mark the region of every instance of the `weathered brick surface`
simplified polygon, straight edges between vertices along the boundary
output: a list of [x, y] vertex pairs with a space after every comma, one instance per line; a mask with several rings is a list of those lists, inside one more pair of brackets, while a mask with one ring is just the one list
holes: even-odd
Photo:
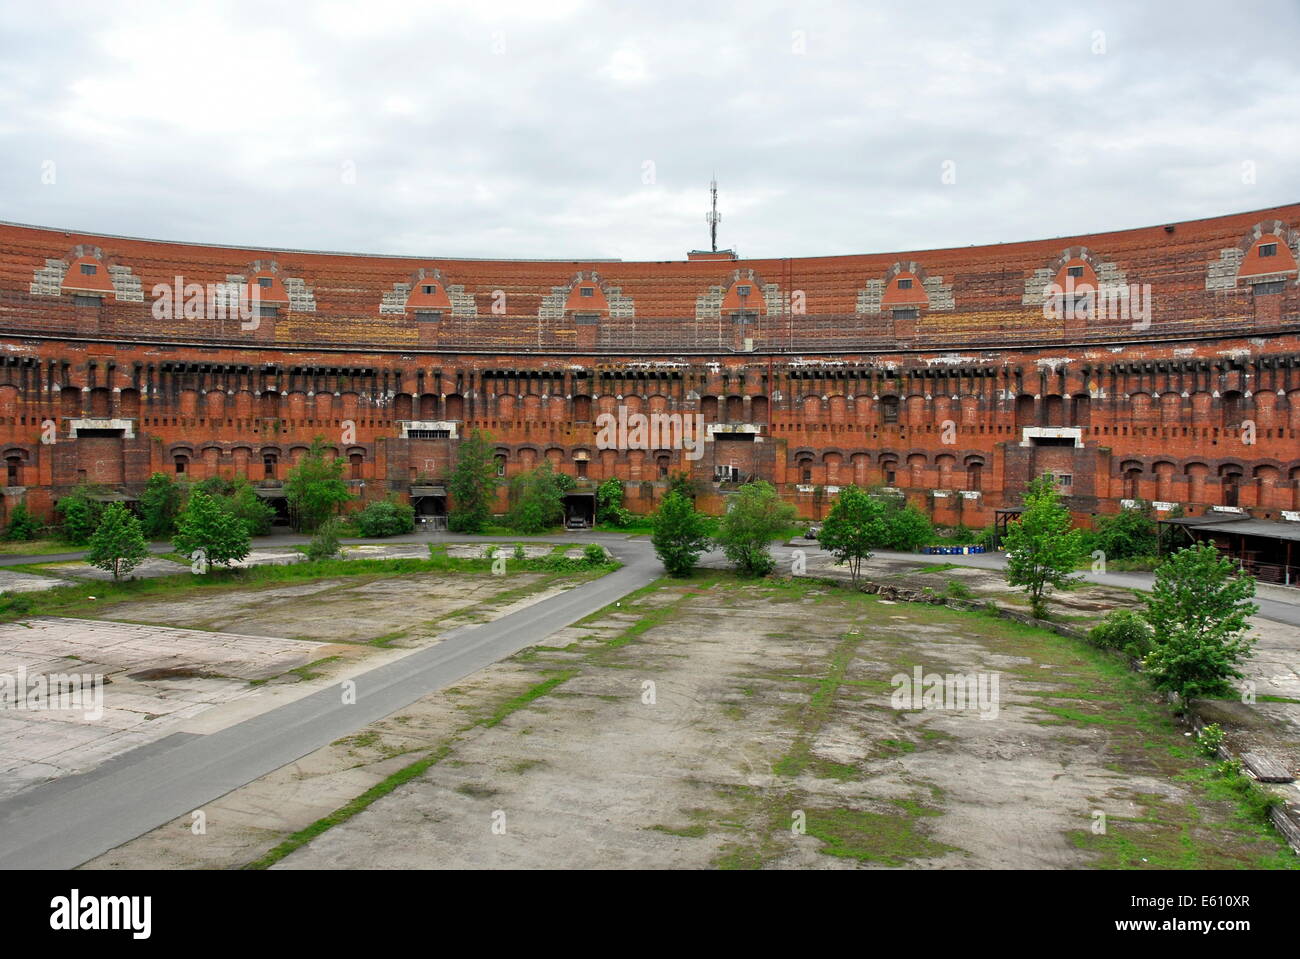
[[[511, 474], [550, 458], [561, 470], [593, 480], [623, 478], [632, 509], [649, 510], [662, 492], [663, 469], [688, 469], [708, 484], [720, 466], [773, 481], [810, 516], [824, 510], [836, 485], [893, 484], [944, 523], [983, 525], [1039, 472], [1068, 476], [1077, 513], [1113, 512], [1131, 496], [1195, 507], [1235, 503], [1265, 518], [1300, 507], [1300, 295], [1294, 268], [1300, 205], [1198, 221], [1090, 236], [918, 253], [746, 261], [613, 262], [459, 261], [205, 247], [0, 225], [0, 445], [7, 463], [6, 510], [23, 497], [40, 514], [81, 477], [135, 493], [153, 471], [232, 475], [279, 476], [318, 434], [344, 457], [367, 498], [446, 480], [455, 447], [449, 438], [402, 439], [404, 420], [490, 431]], [[632, 412], [700, 413], [708, 423], [757, 426], [756, 439], [717, 439], [693, 462], [679, 450], [601, 450], [596, 443], [596, 418], [621, 406]], [[217, 284], [266, 274], [276, 311], [245, 330], [237, 317], [160, 319], [153, 312], [157, 284]], [[1076, 263], [1085, 279], [1150, 285], [1151, 321], [1094, 315], [1046, 319], [1038, 301], [1045, 283], [1062, 280]], [[74, 420], [94, 430], [129, 426], [134, 437], [69, 435]], [[116, 279], [72, 282], [84, 263], [99, 265]], [[1260, 245], [1275, 235], [1284, 257], [1259, 257]], [[700, 501], [720, 510], [725, 486]]]

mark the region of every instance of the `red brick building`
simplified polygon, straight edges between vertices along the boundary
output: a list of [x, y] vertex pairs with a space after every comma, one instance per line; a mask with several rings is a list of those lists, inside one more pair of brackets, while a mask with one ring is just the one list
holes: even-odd
[[[717, 511], [728, 487], [751, 477], [769, 479], [809, 517], [823, 510], [840, 484], [881, 484], [901, 489], [942, 524], [985, 525], [1039, 473], [1056, 475], [1081, 519], [1139, 497], [1198, 513], [1215, 506], [1273, 520], [1300, 508], [1300, 204], [1270, 210], [1080, 237], [897, 254], [754, 260], [711, 254], [664, 262], [484, 261], [228, 248], [0, 224], [0, 451], [5, 461], [4, 512], [23, 500], [40, 516], [81, 479], [132, 497], [155, 470], [195, 477], [244, 473], [273, 495], [286, 470], [317, 434], [349, 461], [352, 479], [363, 496], [413, 495], [423, 510], [441, 510], [456, 438], [477, 427], [493, 435], [504, 476], [546, 460], [588, 487], [610, 476], [624, 480], [631, 509], [651, 510], [672, 470], [690, 469], [711, 493], [701, 503]], [[701, 414], [710, 434], [697, 460], [679, 448], [600, 449], [597, 418], [623, 412]], [[261, 299], [251, 319], [237, 314], [254, 288]]]

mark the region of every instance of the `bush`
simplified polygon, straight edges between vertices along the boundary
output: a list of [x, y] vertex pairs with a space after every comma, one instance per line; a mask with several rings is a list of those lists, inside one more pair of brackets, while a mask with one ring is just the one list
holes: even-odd
[[223, 504], [229, 512], [244, 523], [250, 536], [260, 536], [269, 534], [276, 515], [275, 507], [257, 494], [252, 486], [245, 477], [239, 476], [231, 486], [231, 491], [223, 500]]
[[61, 519], [61, 536], [68, 543], [74, 545], [85, 545], [93, 534], [99, 523], [104, 507], [104, 502], [91, 498], [102, 491], [100, 487], [81, 485], [59, 500], [54, 509]]
[[31, 598], [23, 593], [0, 592], [0, 616], [23, 616], [29, 614], [33, 608], [33, 602]]
[[25, 503], [19, 502], [11, 512], [9, 522], [5, 531], [5, 539], [12, 541], [30, 541], [36, 539], [44, 526], [30, 512]]
[[520, 561], [526, 559], [526, 552], [525, 547], [521, 544], [517, 544], [514, 549], [513, 556], [514, 559]]
[[600, 565], [607, 561], [607, 557], [604, 548], [596, 544], [588, 544], [584, 547], [583, 556], [584, 560], [591, 565]]
[[150, 539], [166, 539], [174, 533], [176, 519], [180, 512], [185, 496], [185, 488], [169, 474], [158, 472], [151, 474], [140, 497], [141, 522], [143, 534]]
[[1217, 722], [1205, 726], [1201, 729], [1197, 737], [1197, 749], [1204, 756], [1212, 758], [1218, 756], [1218, 751], [1225, 739], [1225, 732]]
[[511, 505], [506, 517], [506, 525], [517, 532], [528, 535], [540, 533], [560, 524], [564, 516], [562, 496], [553, 468], [549, 461], [543, 461], [541, 465], [532, 471], [515, 476], [510, 482], [510, 495]]
[[400, 535], [413, 532], [415, 512], [413, 507], [391, 498], [383, 500], [370, 502], [351, 516], [360, 536], [373, 538]]
[[1134, 658], [1141, 659], [1150, 651], [1152, 630], [1139, 613], [1126, 609], [1117, 609], [1108, 614], [1102, 621], [1089, 632], [1089, 640], [1100, 648], [1118, 650]]
[[1158, 552], [1157, 524], [1154, 520], [1150, 504], [1138, 500], [1136, 507], [1124, 509], [1118, 515], [1097, 517], [1096, 527], [1088, 538], [1088, 550], [1101, 550], [1108, 561], [1153, 556]]
[[452, 505], [448, 518], [449, 531], [461, 533], [480, 533], [489, 522], [491, 503], [495, 496], [497, 482], [491, 436], [476, 430], [458, 444], [456, 462], [449, 484]]
[[601, 483], [597, 490], [596, 523], [619, 527], [625, 527], [631, 524], [634, 515], [622, 506], [625, 492], [622, 482], [614, 477]]
[[694, 508], [693, 501], [682, 493], [675, 490], [666, 495], [652, 518], [652, 532], [651, 539], [654, 550], [670, 576], [679, 577], [688, 576], [697, 563], [699, 554], [709, 548], [710, 541], [705, 520]]
[[339, 537], [340, 520], [336, 517], [331, 517], [321, 522], [305, 549], [306, 557], [312, 561], [328, 560], [338, 558], [341, 552]]
[[956, 599], [970, 599], [975, 595], [970, 587], [963, 582], [953, 579], [947, 582], [946, 587], [946, 594], [950, 597]]
[[773, 571], [775, 563], [770, 553], [770, 542], [782, 533], [794, 520], [795, 510], [793, 506], [782, 501], [772, 485], [763, 480], [744, 484], [731, 500], [730, 507], [720, 522], [717, 541], [727, 558], [741, 575], [764, 576]]
[[310, 448], [290, 471], [283, 487], [291, 518], [296, 529], [311, 533], [338, 512], [341, 507], [352, 499], [351, 491], [343, 477], [346, 461], [336, 456], [328, 456], [323, 438], [317, 436]]

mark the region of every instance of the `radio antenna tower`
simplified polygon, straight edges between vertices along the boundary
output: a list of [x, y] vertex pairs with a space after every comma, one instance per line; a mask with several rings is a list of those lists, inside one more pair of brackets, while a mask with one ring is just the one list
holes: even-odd
[[711, 252], [717, 253], [717, 226], [721, 219], [721, 215], [717, 212], [717, 182], [715, 176], [711, 181], [710, 187], [711, 199], [711, 208], [710, 212], [706, 214], [706, 222], [710, 225], [711, 245]]

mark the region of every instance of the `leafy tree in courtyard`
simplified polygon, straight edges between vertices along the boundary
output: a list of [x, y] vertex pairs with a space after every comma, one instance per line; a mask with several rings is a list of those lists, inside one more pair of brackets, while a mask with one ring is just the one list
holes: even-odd
[[596, 498], [596, 523], [620, 527], [629, 526], [633, 514], [622, 506], [625, 490], [622, 481], [616, 478], [610, 478], [601, 483], [597, 489]]
[[693, 502], [697, 495], [697, 484], [688, 471], [674, 471], [669, 478], [668, 492], [681, 494]]
[[83, 545], [87, 543], [97, 527], [104, 507], [103, 502], [93, 497], [106, 491], [103, 487], [81, 484], [60, 499], [56, 505], [55, 510], [60, 517], [62, 526], [61, 531], [62, 538], [67, 542], [74, 545]]
[[656, 553], [669, 575], [676, 577], [688, 576], [697, 563], [699, 554], [710, 547], [710, 537], [706, 518], [695, 510], [693, 502], [680, 492], [674, 490], [666, 494], [652, 520], [652, 530], [651, 540]]
[[795, 507], [782, 501], [771, 484], [765, 481], [756, 481], [741, 486], [738, 492], [729, 498], [729, 509], [721, 519], [716, 541], [736, 570], [743, 574], [762, 576], [771, 572], [776, 565], [770, 554], [770, 542], [789, 526], [795, 515]]
[[544, 460], [538, 468], [514, 477], [510, 484], [510, 507], [506, 517], [506, 524], [516, 531], [525, 534], [536, 534], [558, 525], [563, 519], [562, 493], [554, 470], [549, 461]]
[[177, 530], [172, 540], [175, 550], [191, 558], [201, 550], [209, 565], [228, 565], [247, 557], [250, 545], [250, 535], [246, 524], [211, 496], [199, 489], [194, 489], [177, 521]]
[[488, 524], [497, 483], [493, 451], [489, 437], [477, 430], [458, 444], [456, 463], [448, 486], [452, 501], [448, 519], [448, 528], [453, 532], [478, 533]]
[[1103, 552], [1107, 560], [1136, 558], [1156, 555], [1158, 542], [1157, 527], [1150, 504], [1140, 500], [1134, 506], [1123, 509], [1117, 515], [1100, 517], [1090, 539], [1092, 547]]
[[37, 538], [42, 528], [41, 522], [31, 514], [25, 503], [20, 502], [11, 511], [5, 533], [5, 539], [12, 541], [29, 541]]
[[141, 525], [144, 535], [150, 539], [164, 539], [171, 536], [175, 529], [175, 522], [184, 502], [186, 490], [172, 475], [155, 471], [149, 478], [140, 496]]
[[1004, 541], [1007, 557], [1006, 577], [1009, 585], [1025, 587], [1034, 616], [1043, 617], [1046, 612], [1046, 595], [1050, 590], [1067, 586], [1075, 580], [1072, 574], [1083, 552], [1082, 532], [1071, 528], [1070, 516], [1050, 477], [1041, 477], [1031, 483], [1024, 499], [1024, 510], [1017, 521], [1010, 524]]
[[1255, 579], [1240, 571], [1233, 559], [1220, 555], [1212, 544], [1202, 543], [1176, 551], [1156, 569], [1153, 589], [1146, 598], [1145, 618], [1153, 630], [1151, 650], [1145, 658], [1145, 670], [1158, 689], [1175, 692], [1185, 701], [1193, 697], [1225, 693], [1231, 691], [1230, 679], [1243, 676], [1237, 666], [1251, 656], [1253, 640], [1247, 636], [1248, 618], [1258, 612], [1258, 606], [1249, 601], [1255, 594]]
[[818, 543], [833, 555], [838, 563], [847, 564], [854, 584], [858, 582], [862, 562], [873, 555], [873, 547], [877, 546], [884, 535], [884, 517], [888, 506], [878, 497], [874, 496], [853, 484], [841, 490], [825, 520], [821, 524], [818, 536]]
[[914, 551], [930, 540], [933, 535], [933, 525], [928, 517], [912, 504], [907, 503], [904, 497], [894, 494], [881, 494], [880, 499], [885, 507], [878, 537], [873, 544], [875, 548], [906, 552]]
[[284, 485], [285, 497], [297, 529], [312, 533], [327, 519], [337, 513], [341, 506], [353, 498], [343, 475], [347, 462], [337, 457], [327, 457], [323, 438], [317, 437], [310, 448], [290, 471]]
[[148, 548], [144, 538], [140, 521], [121, 503], [112, 503], [102, 513], [99, 524], [89, 541], [88, 564], [111, 573], [115, 581], [138, 567], [148, 555]]

